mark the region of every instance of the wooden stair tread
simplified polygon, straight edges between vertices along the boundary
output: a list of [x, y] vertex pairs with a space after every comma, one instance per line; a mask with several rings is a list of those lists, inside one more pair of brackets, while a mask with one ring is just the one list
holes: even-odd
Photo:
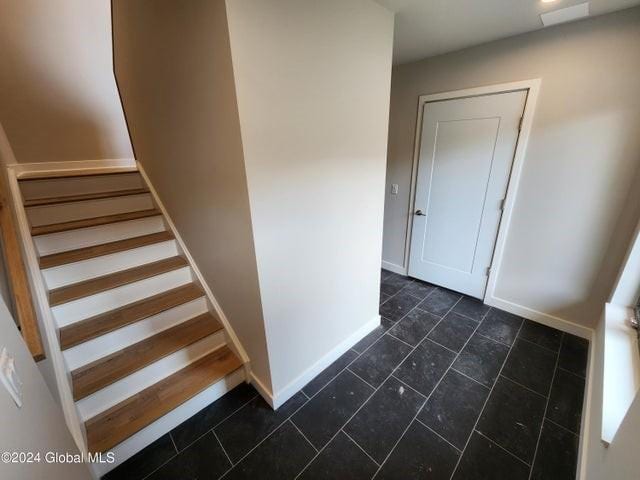
[[123, 175], [135, 173], [139, 173], [137, 167], [102, 167], [104, 168], [86, 169], [77, 169], [63, 170], [55, 172], [51, 171], [47, 173], [33, 172], [23, 172], [19, 174], [18, 179], [21, 182], [67, 178], [68, 177], [89, 177], [111, 175]]
[[47, 225], [44, 225], [31, 227], [31, 235], [35, 236], [66, 231], [71, 230], [96, 226], [136, 219], [144, 218], [154, 216], [161, 215], [160, 211], [156, 209], [143, 210], [104, 216]]
[[226, 345], [194, 362], [186, 367], [110, 408], [85, 422], [89, 452], [105, 452], [177, 407], [219, 380], [240, 367], [242, 363]]
[[53, 254], [40, 257], [39, 263], [41, 269], [45, 269], [110, 254], [124, 251], [170, 240], [174, 238], [173, 234], [169, 230], [156, 233], [150, 234], [83, 248]]
[[49, 292], [49, 301], [51, 307], [108, 290], [183, 267], [189, 264], [183, 256], [175, 256], [169, 258], [135, 267], [130, 269], [119, 271], [114, 273], [54, 289]]
[[47, 197], [28, 199], [24, 201], [24, 206], [29, 207], [67, 203], [78, 202], [92, 200], [118, 197], [145, 194], [150, 192], [147, 188], [134, 188], [136, 189], [116, 190], [82, 194], [51, 197]]
[[205, 294], [200, 287], [192, 283], [153, 296], [66, 326], [60, 329], [60, 343], [63, 350], [67, 349], [102, 335], [170, 309], [201, 297]]
[[74, 398], [77, 401], [158, 360], [214, 333], [222, 328], [219, 322], [209, 313], [205, 313], [160, 332], [150, 337], [88, 364], [71, 372]]

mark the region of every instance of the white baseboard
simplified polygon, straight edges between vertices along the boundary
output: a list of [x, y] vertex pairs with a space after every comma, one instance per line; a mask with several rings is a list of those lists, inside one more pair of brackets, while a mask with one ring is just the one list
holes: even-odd
[[32, 175], [43, 175], [49, 173], [59, 173], [67, 171], [86, 170], [92, 170], [96, 172], [123, 171], [135, 171], [136, 165], [134, 158], [122, 158], [118, 159], [108, 159], [88, 160], [32, 163], [18, 163], [7, 165], [13, 169], [18, 179]]
[[264, 384], [258, 377], [257, 378], [252, 370], [250, 373], [250, 382], [267, 403], [274, 409], [278, 408], [274, 406], [273, 394], [271, 390], [267, 387]]
[[484, 298], [484, 303], [491, 306], [498, 308], [533, 321], [586, 339], [591, 340], [593, 332], [593, 329], [580, 325], [565, 319], [531, 309], [527, 307], [518, 304], [493, 296]]
[[375, 317], [357, 330], [327, 353], [295, 379], [283, 388], [274, 394], [267, 391], [264, 387], [260, 385], [256, 378], [252, 376], [252, 382], [255, 381], [256, 388], [270, 405], [275, 409], [278, 408], [299, 391], [319, 374], [380, 324], [380, 316], [376, 315]]
[[382, 268], [398, 274], [406, 276], [408, 273], [406, 268], [402, 266], [389, 262], [383, 260], [382, 263]]

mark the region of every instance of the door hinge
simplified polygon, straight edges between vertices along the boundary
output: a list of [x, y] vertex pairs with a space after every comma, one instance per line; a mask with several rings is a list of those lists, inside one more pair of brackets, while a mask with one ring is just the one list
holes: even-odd
[[522, 116], [519, 121], [518, 130], [519, 131], [521, 131], [523, 123], [523, 121], [524, 117]]
[[504, 198], [500, 200], [499, 207], [500, 210], [504, 210], [506, 202], [506, 198]]
[[491, 267], [490, 266], [486, 268], [486, 276], [489, 276], [491, 271]]

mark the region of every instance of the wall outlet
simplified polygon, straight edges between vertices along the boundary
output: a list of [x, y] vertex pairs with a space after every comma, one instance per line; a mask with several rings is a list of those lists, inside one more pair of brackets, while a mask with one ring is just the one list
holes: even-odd
[[0, 354], [0, 381], [7, 390], [18, 407], [18, 408], [22, 408], [22, 382], [18, 376], [16, 371], [14, 358], [9, 355], [5, 347], [2, 347]]
[[397, 184], [392, 184], [391, 187], [391, 194], [393, 195], [397, 195], [399, 190], [399, 185]]

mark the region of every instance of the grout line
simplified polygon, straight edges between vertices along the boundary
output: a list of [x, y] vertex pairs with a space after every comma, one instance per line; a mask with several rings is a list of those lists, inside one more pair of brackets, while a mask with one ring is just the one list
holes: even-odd
[[212, 432], [217, 441], [221, 447], [225, 455], [230, 463], [231, 467], [235, 466], [234, 465], [234, 464], [223, 445], [215, 431], [212, 430]]
[[[556, 351], [547, 347], [541, 345], [537, 343], [522, 337], [517, 337], [517, 340], [521, 340], [530, 344], [534, 345], [555, 355], [559, 353], [559, 349]], [[557, 330], [560, 332], [562, 331]]]
[[177, 453], [179, 453], [179, 451], [171, 433], [171, 431], [168, 432], [173, 445], [176, 452]]
[[558, 366], [558, 370], [560, 370], [564, 372], [572, 375], [583, 380], [586, 380], [586, 377], [584, 377], [581, 375], [573, 372], [562, 367]]
[[[445, 346], [435, 341], [428, 337], [428, 334], [423, 341], [420, 343], [424, 343], [424, 340], [428, 340], [428, 341], [445, 349], [452, 353], [456, 354], [456, 357], [462, 350], [462, 349], [459, 351], [452, 350], [452, 349]], [[466, 346], [466, 341], [465, 344]]]
[[526, 462], [519, 457], [496, 442], [486, 435], [479, 431], [474, 429], [473, 431], [477, 433], [491, 443], [522, 463], [526, 465], [531, 469], [532, 465]]
[[545, 416], [543, 420], [548, 422], [556, 426], [573, 435], [579, 438], [579, 434], [567, 428], [552, 420]]
[[302, 436], [305, 440], [309, 443], [316, 453], [318, 453], [318, 450], [311, 442], [307, 437], [290, 418], [289, 420], [287, 420]]
[[[371, 384], [354, 372], [348, 367], [345, 369], [348, 371], [359, 379], [370, 387], [375, 390], [379, 387], [376, 387]], [[385, 380], [386, 382], [386, 379]]]
[[[484, 411], [490, 399], [496, 384], [509, 357], [509, 355], [513, 346], [510, 346], [508, 352], [503, 361], [500, 369], [492, 385], [478, 416], [471, 432], [469, 436], [454, 468], [450, 477], [450, 480], [453, 478], [459, 466], [461, 461], [473, 435], [473, 433], [476, 429]], [[524, 319], [522, 319], [521, 324], [516, 334], [516, 338], [518, 336], [524, 324]], [[493, 308], [492, 306], [489, 310], [485, 316], [490, 312]], [[481, 325], [479, 323], [478, 327]]]
[[304, 398], [305, 396], [307, 400], [310, 400], [310, 397], [305, 393], [303, 389], [300, 390], [300, 391], [304, 396]]
[[[141, 480], [145, 480], [162, 468], [179, 455], [175, 454], [168, 459], [163, 463], [155, 469], [144, 476]], [[122, 463], [124, 464], [126, 461]], [[134, 457], [129, 457], [132, 458]]]
[[[546, 400], [545, 407], [539, 432], [534, 453], [532, 460], [532, 467], [529, 473], [529, 478], [530, 480], [533, 473], [533, 466], [535, 462], [537, 455], [545, 419], [547, 415], [547, 412], [550, 400], [550, 395], [551, 389], [555, 380], [556, 374], [559, 368], [560, 351], [559, 350], [556, 356], [556, 360], [550, 388], [549, 395]], [[564, 339], [564, 333], [562, 334], [561, 345]]]
[[450, 370], [462, 376], [463, 376], [477, 384], [483, 387], [487, 390], [489, 390], [491, 389], [477, 380], [471, 377], [452, 367]]
[[[456, 355], [449, 366], [445, 371], [439, 380], [421, 405], [417, 410], [414, 416], [402, 433], [391, 449], [372, 478], [375, 478], [379, 473], [386, 462], [393, 453], [413, 422], [416, 420], [419, 414], [440, 384], [455, 361], [458, 355]], [[392, 376], [395, 372], [414, 351], [426, 340], [428, 336], [440, 323], [446, 314], [432, 327], [432, 328], [423, 339], [398, 365], [392, 372]], [[463, 297], [461, 296], [451, 307], [447, 312], [447, 314], [458, 304]]]
[[392, 373], [391, 377], [398, 381], [408, 388], [412, 390], [416, 393], [425, 398], [427, 397], [422, 393], [418, 391], [414, 388], [408, 384], [403, 381]]
[[[478, 332], [476, 332], [477, 335], [484, 338], [492, 341], [493, 342], [498, 344], [509, 348], [510, 349], [512, 348], [513, 344], [511, 345], [505, 343], [494, 339], [483, 334]], [[514, 345], [515, 343], [515, 338], [514, 340]]]
[[[500, 376], [504, 378], [514, 384], [519, 386], [532, 393], [533, 393], [538, 396], [548, 399], [549, 395], [545, 395], [538, 392], [529, 387], [526, 386], [514, 380], [508, 376], [503, 373]], [[550, 390], [551, 386], [551, 384], [549, 388]], [[554, 367], [554, 371], [555, 373], [555, 369]]]
[[373, 461], [375, 465], [379, 467], [380, 465], [374, 458], [365, 451], [363, 447], [362, 447], [344, 430], [344, 426], [342, 427], [340, 431], [350, 439], [367, 457]]
[[454, 445], [441, 435], [433, 429], [427, 425], [418, 418], [416, 418], [415, 421], [423, 426], [433, 433], [452, 447], [459, 453], [461, 453], [461, 450]]
[[399, 341], [413, 349], [415, 347], [401, 339], [390, 333], [390, 330], [394, 328], [395, 326], [391, 328], [390, 327], [389, 331], [385, 332], [385, 334]]

